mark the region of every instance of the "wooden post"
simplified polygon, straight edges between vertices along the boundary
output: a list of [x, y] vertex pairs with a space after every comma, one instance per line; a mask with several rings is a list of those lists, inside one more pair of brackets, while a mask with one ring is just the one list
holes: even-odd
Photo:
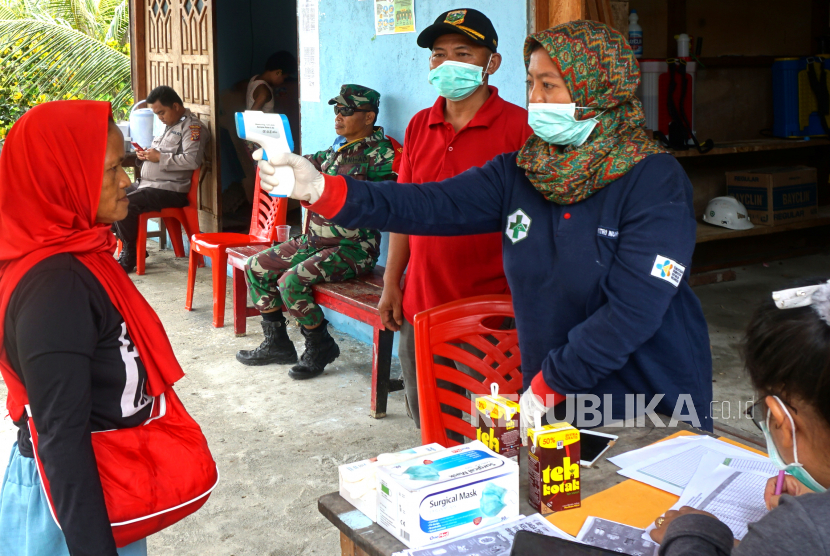
[[136, 102], [140, 99], [145, 99], [148, 92], [146, 78], [146, 36], [145, 17], [146, 9], [145, 0], [130, 0], [130, 37], [131, 69], [133, 98]]
[[814, 54], [819, 54], [819, 44], [817, 39], [827, 30], [830, 25], [830, 1], [826, 0], [812, 0], [811, 11], [811, 33], [812, 41], [810, 47], [810, 52]]
[[674, 58], [677, 51], [677, 44], [675, 36], [687, 32], [687, 0], [672, 0], [667, 3], [667, 49], [666, 54], [667, 58]]
[[540, 31], [570, 21], [586, 18], [586, 11], [585, 0], [536, 0], [536, 31]]

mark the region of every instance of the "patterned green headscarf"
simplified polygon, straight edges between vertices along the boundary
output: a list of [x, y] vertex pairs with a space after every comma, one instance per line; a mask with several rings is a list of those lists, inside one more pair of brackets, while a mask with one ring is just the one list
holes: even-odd
[[582, 118], [598, 117], [598, 123], [586, 142], [578, 147], [568, 149], [547, 143], [536, 135], [531, 135], [518, 155], [517, 162], [534, 186], [550, 201], [565, 205], [582, 201], [605, 186], [623, 176], [648, 155], [667, 152], [648, 137], [641, 103], [634, 95], [639, 83], [639, 66], [628, 43], [619, 32], [600, 22], [582, 20], [569, 22], [529, 36], [524, 45], [525, 65], [529, 64], [531, 52], [540, 43], [558, 66], [576, 106], [598, 108], [582, 112]]

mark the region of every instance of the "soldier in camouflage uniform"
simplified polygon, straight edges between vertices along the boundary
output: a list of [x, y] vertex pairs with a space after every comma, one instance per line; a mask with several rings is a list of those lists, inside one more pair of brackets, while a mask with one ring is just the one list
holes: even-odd
[[[302, 235], [252, 257], [246, 262], [245, 275], [252, 301], [262, 314], [265, 339], [257, 349], [238, 351], [237, 358], [244, 365], [286, 364], [297, 363], [296, 351], [286, 332], [283, 308], [295, 317], [306, 340], [305, 351], [299, 361], [288, 373], [294, 379], [312, 378], [322, 373], [325, 366], [339, 357], [339, 348], [327, 331], [327, 322], [320, 307], [314, 303], [311, 287], [315, 283], [345, 281], [374, 269], [380, 250], [380, 232], [376, 230], [343, 228], [310, 211], [306, 211]], [[385, 136], [382, 128], [374, 126], [379, 108], [379, 92], [357, 85], [343, 85], [339, 95], [328, 102], [335, 107], [335, 131], [347, 140], [342, 146], [306, 156], [321, 172], [331, 175], [347, 175], [357, 179], [373, 181], [395, 180], [394, 159], [401, 146]]]

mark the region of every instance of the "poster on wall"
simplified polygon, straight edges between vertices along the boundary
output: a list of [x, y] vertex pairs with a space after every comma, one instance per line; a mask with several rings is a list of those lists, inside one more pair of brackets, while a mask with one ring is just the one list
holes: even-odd
[[300, 0], [298, 7], [300, 23], [299, 30], [299, 72], [301, 96], [301, 101], [312, 102], [320, 102], [319, 32], [318, 23], [318, 0]]
[[409, 33], [415, 31], [415, 15], [414, 0], [374, 0], [375, 8], [374, 18], [376, 35], [386, 35], [400, 33]]

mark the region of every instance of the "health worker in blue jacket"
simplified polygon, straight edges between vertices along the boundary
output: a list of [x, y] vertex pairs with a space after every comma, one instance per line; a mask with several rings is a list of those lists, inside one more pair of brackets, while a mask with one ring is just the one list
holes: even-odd
[[519, 152], [501, 155], [486, 164], [439, 183], [419, 184], [373, 183], [319, 174], [305, 159], [289, 154], [259, 164], [263, 187], [279, 187], [272, 164], [292, 166], [297, 183], [275, 190], [306, 202], [310, 209], [345, 227], [366, 227], [414, 235], [461, 235], [502, 231], [504, 267], [513, 297], [524, 374], [523, 421], [561, 401], [566, 394], [593, 394], [602, 416], [623, 419], [652, 410], [711, 430], [712, 371], [708, 332], [700, 304], [687, 283], [696, 234], [691, 185], [680, 164], [647, 136], [641, 103], [635, 96], [640, 68], [621, 33], [596, 21], [573, 21], [527, 37], [524, 50], [529, 96], [529, 123], [535, 132]]

